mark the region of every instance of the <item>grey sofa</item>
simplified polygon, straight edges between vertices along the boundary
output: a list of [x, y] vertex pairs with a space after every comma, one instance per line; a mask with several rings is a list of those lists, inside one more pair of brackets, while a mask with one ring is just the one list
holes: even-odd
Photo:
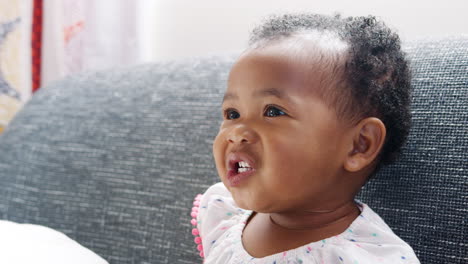
[[[218, 180], [211, 153], [211, 145], [221, 119], [220, 105], [228, 72], [235, 58], [227, 56], [195, 59], [139, 66], [77, 75], [54, 83], [39, 90], [0, 137], [0, 219], [44, 225], [59, 230], [95, 252], [113, 264], [148, 263], [201, 263], [191, 235], [190, 212], [193, 197]], [[367, 203], [384, 218], [397, 234], [413, 246], [422, 263], [429, 264], [452, 263], [468, 263], [467, 245], [468, 115], [468, 37], [456, 37], [436, 40], [423, 40], [404, 44], [412, 63], [414, 79], [413, 124], [410, 137], [399, 163], [384, 169], [361, 192], [360, 199]]]

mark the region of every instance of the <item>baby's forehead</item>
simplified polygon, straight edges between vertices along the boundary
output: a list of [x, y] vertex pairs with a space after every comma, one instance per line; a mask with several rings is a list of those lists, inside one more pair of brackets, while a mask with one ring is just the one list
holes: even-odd
[[[271, 81], [276, 83], [285, 82], [298, 84], [296, 86], [304, 88], [315, 88], [309, 86], [325, 85], [330, 84], [341, 78], [339, 69], [342, 69], [345, 62], [347, 45], [340, 40], [332, 36], [326, 35], [318, 35], [302, 34], [276, 40], [272, 40], [267, 43], [262, 43], [247, 50], [242, 54], [232, 69], [229, 78], [230, 85], [244, 83], [256, 72], [263, 73], [257, 76], [259, 82], [267, 82]], [[326, 43], [335, 43], [329, 45]]]
[[348, 57], [348, 53], [349, 45], [338, 37], [335, 33], [329, 32], [307, 31], [309, 32], [298, 32], [292, 35], [280, 37], [275, 39], [267, 40], [255, 44], [246, 50], [241, 56], [239, 61], [247, 57], [257, 57], [265, 60], [268, 59], [273, 63], [278, 63], [275, 59], [279, 59], [290, 64], [290, 67], [299, 66], [299, 71], [304, 71], [308, 70], [312, 73], [322, 72], [325, 73], [324, 68], [336, 68], [344, 65]]
[[261, 40], [251, 45], [245, 52], [254, 51], [271, 51], [282, 52], [285, 54], [309, 55], [309, 57], [320, 54], [322, 55], [343, 54], [349, 49], [349, 44], [340, 38], [338, 34], [334, 32], [326, 30], [322, 31], [314, 30], [309, 30], [305, 31], [299, 31], [285, 35], [279, 35], [274, 38]]

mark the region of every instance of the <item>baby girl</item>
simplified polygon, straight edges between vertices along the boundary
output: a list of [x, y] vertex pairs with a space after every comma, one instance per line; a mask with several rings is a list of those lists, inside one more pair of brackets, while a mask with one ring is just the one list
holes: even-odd
[[400, 47], [399, 36], [374, 17], [348, 17], [307, 14], [272, 16], [261, 25], [253, 30], [248, 48], [232, 67], [222, 105], [223, 121], [213, 146], [216, 165], [221, 182], [212, 186], [202, 195], [197, 196], [192, 212], [195, 240], [205, 263], [370, 263], [420, 263], [411, 247], [397, 236], [373, 210], [354, 198], [360, 189], [381, 167], [394, 162], [407, 137], [410, 125], [410, 75], [408, 63]]

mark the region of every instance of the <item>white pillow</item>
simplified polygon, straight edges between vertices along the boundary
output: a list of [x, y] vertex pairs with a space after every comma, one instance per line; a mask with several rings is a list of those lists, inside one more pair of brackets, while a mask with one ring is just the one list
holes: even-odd
[[27, 224], [20, 224], [8, 221], [0, 220], [0, 263], [11, 264], [97, 264], [108, 264], [108, 262], [90, 250], [82, 246], [62, 233], [43, 226]]

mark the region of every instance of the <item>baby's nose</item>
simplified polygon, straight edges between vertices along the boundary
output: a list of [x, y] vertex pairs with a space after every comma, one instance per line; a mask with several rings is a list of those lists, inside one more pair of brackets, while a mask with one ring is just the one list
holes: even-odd
[[251, 144], [256, 142], [258, 137], [257, 133], [247, 126], [243, 124], [239, 124], [232, 128], [230, 132], [229, 132], [227, 136], [227, 140], [231, 143], [238, 144], [242, 144], [246, 143]]

